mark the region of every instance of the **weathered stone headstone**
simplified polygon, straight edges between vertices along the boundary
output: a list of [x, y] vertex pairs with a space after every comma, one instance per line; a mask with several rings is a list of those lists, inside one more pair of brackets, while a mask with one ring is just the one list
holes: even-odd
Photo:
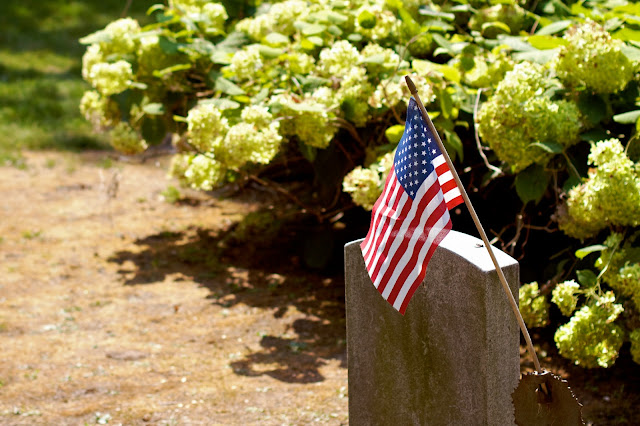
[[[435, 252], [427, 270], [425, 281], [415, 293], [404, 316], [383, 299], [372, 284], [366, 270], [359, 245], [361, 240], [345, 245], [347, 337], [350, 424], [359, 425], [513, 425], [514, 417], [511, 395], [519, 381], [519, 329], [488, 253], [481, 240], [452, 230]], [[516, 299], [519, 282], [518, 262], [500, 250], [493, 249]]]

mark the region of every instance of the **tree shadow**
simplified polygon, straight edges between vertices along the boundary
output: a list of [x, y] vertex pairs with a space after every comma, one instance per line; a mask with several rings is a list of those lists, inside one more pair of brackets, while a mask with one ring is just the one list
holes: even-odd
[[[342, 247], [352, 237], [345, 232], [331, 231], [303, 219], [285, 223], [277, 223], [278, 219], [266, 220], [248, 215], [244, 220], [224, 230], [214, 231], [194, 227], [181, 232], [163, 232], [135, 240], [136, 249], [117, 251], [107, 260], [122, 265], [120, 272], [125, 285], [142, 285], [155, 283], [177, 273], [210, 290], [207, 297], [215, 304], [227, 308], [240, 304], [270, 310], [274, 318], [282, 318], [290, 309], [297, 313], [292, 318], [287, 335], [263, 335], [260, 342], [261, 348], [229, 364], [236, 374], [248, 376], [267, 375], [284, 382], [309, 383], [325, 380], [319, 370], [329, 360], [339, 360], [341, 367], [346, 368], [346, 341]], [[309, 269], [309, 261], [321, 267], [316, 269]], [[319, 249], [314, 242], [326, 245]], [[267, 229], [274, 225], [277, 232]]]

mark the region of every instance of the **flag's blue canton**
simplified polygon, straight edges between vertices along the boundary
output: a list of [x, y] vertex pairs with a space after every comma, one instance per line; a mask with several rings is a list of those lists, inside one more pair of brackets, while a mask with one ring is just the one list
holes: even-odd
[[432, 159], [441, 154], [437, 144], [429, 128], [424, 121], [421, 112], [414, 99], [410, 98], [404, 133], [399, 143], [394, 160], [394, 168], [398, 180], [409, 196], [414, 199], [417, 192], [425, 179], [433, 170]]

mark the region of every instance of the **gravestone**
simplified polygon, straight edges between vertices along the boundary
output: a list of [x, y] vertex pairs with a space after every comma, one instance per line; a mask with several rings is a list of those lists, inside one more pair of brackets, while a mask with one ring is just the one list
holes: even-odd
[[[367, 273], [359, 245], [362, 239], [345, 245], [345, 261], [349, 410], [350, 425], [511, 425], [515, 423], [511, 395], [519, 381], [519, 329], [488, 253], [481, 240], [452, 230], [436, 250], [428, 266], [425, 279], [411, 300], [403, 317], [375, 289]], [[519, 269], [517, 261], [494, 247], [494, 252], [516, 299], [519, 285]]]

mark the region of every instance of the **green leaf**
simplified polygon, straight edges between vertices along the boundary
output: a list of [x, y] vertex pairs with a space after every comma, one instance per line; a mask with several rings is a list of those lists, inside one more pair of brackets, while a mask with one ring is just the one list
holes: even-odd
[[428, 6], [423, 5], [419, 8], [418, 12], [420, 15], [427, 16], [442, 18], [449, 21], [454, 21], [455, 19], [455, 14], [451, 13], [444, 12], [432, 9]]
[[109, 42], [112, 40], [112, 36], [104, 30], [100, 30], [84, 37], [79, 39], [80, 43], [85, 45], [105, 42]]
[[542, 50], [552, 49], [569, 44], [567, 40], [549, 35], [534, 35], [527, 38], [527, 42], [535, 48]]
[[307, 36], [312, 35], [320, 34], [326, 30], [327, 26], [319, 24], [315, 24], [302, 21], [298, 21], [294, 23], [294, 27], [299, 30], [300, 30], [302, 34]]
[[147, 15], [151, 15], [153, 13], [158, 10], [164, 10], [165, 6], [166, 5], [160, 4], [155, 4], [150, 7], [149, 8], [146, 12]]
[[609, 138], [609, 137], [608, 133], [603, 129], [600, 128], [585, 132], [580, 135], [580, 139], [584, 141], [591, 142], [595, 142], [607, 139]]
[[231, 64], [233, 55], [232, 53], [227, 52], [220, 50], [216, 50], [211, 56], [211, 61], [216, 64], [227, 65]]
[[554, 49], [542, 50], [536, 49], [524, 52], [519, 52], [512, 55], [513, 58], [519, 61], [529, 61], [544, 65], [556, 56], [558, 49]]
[[363, 40], [363, 36], [362, 35], [357, 33], [354, 33], [347, 36], [348, 41], [349, 41], [353, 43], [358, 43]]
[[289, 43], [290, 41], [289, 37], [277, 32], [272, 32], [266, 36], [264, 40], [264, 41], [270, 45], [274, 46], [285, 45]]
[[369, 64], [380, 65], [384, 64], [385, 59], [386, 57], [384, 53], [379, 53], [381, 54], [377, 54], [366, 57], [361, 60], [360, 63], [365, 64]]
[[607, 108], [605, 103], [601, 97], [587, 92], [582, 92], [579, 97], [578, 102], [578, 106], [583, 116], [585, 116], [592, 127], [604, 120], [607, 116]]
[[228, 95], [234, 96], [241, 95], [245, 94], [245, 91], [238, 86], [236, 84], [225, 78], [220, 76], [216, 79], [215, 84], [215, 90], [218, 90]]
[[260, 44], [258, 45], [257, 46], [258, 50], [262, 56], [268, 59], [274, 59], [285, 53], [286, 52], [282, 49], [276, 48]]
[[179, 43], [164, 36], [160, 36], [158, 42], [158, 44], [163, 52], [169, 55], [176, 54], [180, 52], [181, 43]]
[[630, 111], [625, 113], [614, 115], [613, 118], [614, 121], [623, 124], [632, 124], [636, 123], [636, 122], [640, 116], [640, 110], [633, 110], [635, 111]]
[[161, 70], [154, 70], [153, 72], [153, 76], [158, 77], [162, 77], [168, 74], [170, 74], [176, 72], [190, 69], [193, 65], [188, 63], [186, 64], [178, 64], [165, 68]]
[[323, 46], [324, 42], [324, 41], [321, 37], [315, 36], [309, 36], [307, 40], [311, 42], [314, 46]]
[[541, 199], [546, 191], [550, 178], [549, 173], [546, 172], [542, 166], [536, 164], [529, 167], [523, 171], [517, 174], [515, 181], [516, 192], [525, 205], [530, 201], [533, 201], [537, 204]]
[[483, 35], [490, 31], [494, 34], [496, 34], [495, 30], [501, 31], [505, 34], [510, 34], [511, 30], [509, 26], [499, 21], [495, 21], [493, 22], [486, 22], [482, 24], [481, 29]]
[[315, 160], [317, 153], [317, 149], [301, 141], [298, 141], [298, 147], [303, 156], [310, 162], [314, 163], [312, 162]]
[[149, 103], [151, 104], [146, 104], [143, 108], [143, 110], [146, 114], [151, 115], [162, 115], [166, 112], [163, 104], [161, 103]]
[[571, 26], [574, 22], [570, 20], [560, 20], [562, 21], [557, 21], [545, 26], [536, 33], [536, 35], [550, 35], [555, 34], [564, 30]]
[[624, 27], [614, 33], [612, 33], [612, 37], [623, 41], [640, 41], [640, 31], [632, 29], [628, 27]]
[[461, 79], [461, 74], [459, 70], [453, 66], [434, 63], [426, 60], [414, 59], [412, 62], [412, 68], [417, 72], [421, 74], [426, 74], [430, 72], [436, 72], [442, 74], [446, 80], [457, 83], [460, 83]]
[[540, 148], [549, 153], [558, 154], [562, 152], [564, 147], [560, 144], [555, 142], [535, 142], [528, 145]]
[[579, 249], [575, 252], [575, 256], [580, 259], [582, 259], [588, 255], [594, 252], [598, 252], [607, 249], [608, 247], [604, 245], [599, 244], [597, 245], [593, 245]]
[[630, 61], [635, 62], [640, 62], [640, 49], [625, 44], [621, 46], [621, 50], [623, 53]]
[[586, 269], [584, 270], [580, 270], [576, 271], [576, 275], [579, 282], [581, 284], [585, 287], [592, 287], [596, 285], [597, 281], [597, 277], [595, 273], [590, 270]]
[[400, 140], [404, 131], [404, 127], [406, 126], [400, 125], [395, 125], [391, 126], [385, 130], [385, 135], [388, 141], [393, 144], [397, 144]]
[[367, 29], [371, 29], [375, 27], [377, 22], [376, 16], [368, 10], [364, 9], [358, 16], [357, 19], [358, 23], [362, 28]]
[[443, 142], [449, 154], [453, 151], [453, 155], [450, 155], [453, 161], [458, 158], [462, 161], [464, 157], [463, 146], [462, 142], [456, 132], [447, 130], [444, 130], [445, 139]]

